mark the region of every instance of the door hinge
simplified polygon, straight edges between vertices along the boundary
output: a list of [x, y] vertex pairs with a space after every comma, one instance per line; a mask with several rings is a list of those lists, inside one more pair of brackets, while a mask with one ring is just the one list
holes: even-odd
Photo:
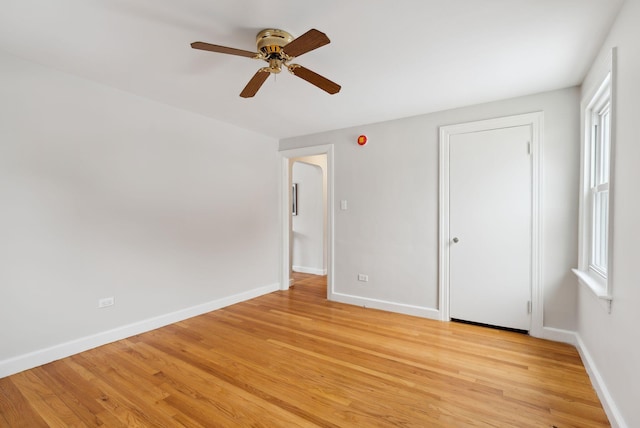
[[532, 313], [532, 303], [533, 302], [529, 301], [527, 303], [527, 313], [530, 314]]
[[531, 153], [531, 142], [527, 142], [527, 154], [530, 155]]

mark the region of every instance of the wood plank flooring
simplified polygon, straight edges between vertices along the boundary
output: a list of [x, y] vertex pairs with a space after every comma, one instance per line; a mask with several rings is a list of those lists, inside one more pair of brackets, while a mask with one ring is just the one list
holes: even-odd
[[603, 427], [610, 426], [574, 347], [536, 339], [524, 335], [461, 324], [440, 322], [325, 301], [325, 278], [297, 273], [295, 286], [289, 291], [277, 292], [0, 379], [0, 427], [14, 427], [272, 427]]

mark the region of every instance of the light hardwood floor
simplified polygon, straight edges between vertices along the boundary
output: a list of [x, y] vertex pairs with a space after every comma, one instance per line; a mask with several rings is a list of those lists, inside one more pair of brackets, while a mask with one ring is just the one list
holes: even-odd
[[391, 426], [414, 427], [601, 427], [609, 425], [575, 348], [514, 333], [455, 323], [447, 323], [327, 302], [325, 278], [297, 273], [295, 286], [287, 292], [277, 292], [0, 379], [0, 427], [59, 427], [82, 426], [127, 427], [362, 427]]

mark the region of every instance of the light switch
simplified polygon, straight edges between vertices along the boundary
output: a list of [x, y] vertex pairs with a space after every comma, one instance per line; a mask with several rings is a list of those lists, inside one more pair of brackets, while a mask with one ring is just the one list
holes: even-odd
[[347, 200], [341, 200], [340, 205], [341, 210], [347, 210], [348, 208]]

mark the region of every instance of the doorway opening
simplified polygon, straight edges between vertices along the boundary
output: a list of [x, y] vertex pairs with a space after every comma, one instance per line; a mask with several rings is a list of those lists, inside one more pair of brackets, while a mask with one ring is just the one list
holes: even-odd
[[327, 203], [326, 186], [326, 154], [291, 159], [292, 165], [292, 221], [290, 239], [291, 265], [291, 271], [301, 273], [323, 276], [327, 274], [327, 261], [326, 252], [327, 242], [326, 235], [327, 214], [326, 207]]
[[[326, 275], [326, 296], [331, 301], [333, 286], [333, 172], [333, 144], [281, 151], [281, 227], [281, 289], [286, 290], [292, 285], [294, 272], [307, 274]], [[296, 194], [296, 213], [294, 216], [294, 183]]]

